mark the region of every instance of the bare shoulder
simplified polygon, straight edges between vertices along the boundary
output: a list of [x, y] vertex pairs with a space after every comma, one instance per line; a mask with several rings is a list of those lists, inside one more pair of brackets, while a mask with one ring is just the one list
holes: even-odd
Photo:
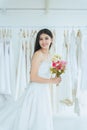
[[33, 61], [36, 62], [41, 62], [43, 57], [41, 51], [39, 50], [37, 51], [33, 54], [32, 61], [33, 63]]

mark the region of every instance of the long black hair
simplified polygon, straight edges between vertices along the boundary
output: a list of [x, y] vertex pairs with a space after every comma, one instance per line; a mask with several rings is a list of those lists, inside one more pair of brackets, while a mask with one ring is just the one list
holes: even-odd
[[[35, 44], [34, 50], [34, 54], [37, 50], [41, 49], [41, 47], [39, 43], [41, 33], [42, 34], [46, 34], [50, 36], [52, 39], [53, 37], [53, 36], [52, 32], [48, 29], [44, 29], [40, 30], [37, 34]], [[49, 49], [50, 49], [52, 44], [51, 42]]]

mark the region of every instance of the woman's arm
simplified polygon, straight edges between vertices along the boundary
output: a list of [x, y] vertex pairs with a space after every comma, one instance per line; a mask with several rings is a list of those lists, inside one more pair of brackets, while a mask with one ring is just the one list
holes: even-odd
[[30, 79], [32, 82], [45, 83], [55, 83], [56, 84], [60, 82], [60, 78], [52, 78], [48, 79], [50, 78], [46, 79], [48, 78], [43, 78], [38, 75], [38, 71], [41, 63], [43, 59], [42, 54], [41, 56], [40, 52], [36, 52], [33, 57], [32, 60], [31, 68]]

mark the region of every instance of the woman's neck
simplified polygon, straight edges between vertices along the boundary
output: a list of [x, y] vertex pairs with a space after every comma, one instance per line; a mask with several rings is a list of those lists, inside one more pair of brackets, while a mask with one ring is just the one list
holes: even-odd
[[41, 49], [41, 52], [45, 54], [49, 54], [49, 49]]
[[43, 55], [43, 59], [50, 59], [50, 53], [49, 49], [45, 50], [47, 49], [43, 50], [45, 49], [42, 49], [40, 50]]

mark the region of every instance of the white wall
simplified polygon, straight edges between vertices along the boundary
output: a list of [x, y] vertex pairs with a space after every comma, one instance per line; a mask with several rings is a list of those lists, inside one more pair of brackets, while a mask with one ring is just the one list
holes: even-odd
[[83, 25], [87, 25], [87, 11], [64, 11], [66, 12], [62, 11], [49, 11], [46, 15], [45, 11], [41, 11], [37, 10], [36, 11], [30, 10], [32, 11], [7, 11], [5, 14], [1, 13], [0, 14], [0, 26], [14, 25], [19, 26], [19, 25], [32, 26], [45, 26], [43, 25], [47, 26], [45, 25], [50, 26], [56, 26], [69, 25], [74, 26]]
[[[49, 1], [49, 5], [48, 2], [46, 5], [45, 0], [36, 0], [38, 1], [32, 0], [14, 0], [16, 1], [10, 0], [0, 0], [0, 26], [62, 26], [66, 25], [75, 26], [79, 26], [83, 25], [83, 26], [87, 25], [87, 1], [85, 0], [77, 0], [78, 1], [72, 0], [65, 0], [67, 1], [61, 0], [47, 0]], [[49, 9], [47, 13], [46, 10], [47, 7]], [[3, 9], [6, 9], [4, 12]]]
[[59, 9], [65, 8], [72, 9], [70, 8], [79, 9], [87, 9], [87, 0], [0, 0], [0, 8], [45, 8], [46, 7], [46, 3], [47, 4], [49, 8], [61, 8]]

